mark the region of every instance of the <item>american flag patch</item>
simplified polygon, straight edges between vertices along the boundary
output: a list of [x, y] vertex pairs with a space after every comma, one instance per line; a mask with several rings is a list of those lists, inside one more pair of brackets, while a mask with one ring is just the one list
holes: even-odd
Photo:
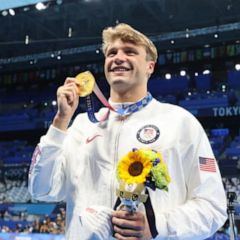
[[199, 161], [200, 169], [201, 171], [216, 172], [216, 166], [215, 159], [211, 158], [209, 158], [199, 157]]

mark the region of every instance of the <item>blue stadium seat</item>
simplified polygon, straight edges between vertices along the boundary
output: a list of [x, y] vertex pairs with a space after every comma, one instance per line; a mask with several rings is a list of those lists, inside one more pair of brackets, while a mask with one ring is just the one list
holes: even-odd
[[206, 91], [211, 89], [211, 74], [199, 74], [199, 75], [195, 77], [196, 88], [198, 92], [206, 92]]
[[228, 71], [227, 75], [228, 87], [234, 89], [238, 89], [239, 91], [240, 87], [240, 71]]
[[187, 77], [182, 77], [178, 76], [180, 77], [174, 77], [168, 80], [164, 78], [152, 79], [151, 78], [148, 84], [149, 84], [149, 91], [154, 94], [158, 95], [162, 94], [161, 95], [165, 96], [169, 94], [176, 94], [180, 93], [182, 94], [186, 94], [188, 90], [188, 81]]

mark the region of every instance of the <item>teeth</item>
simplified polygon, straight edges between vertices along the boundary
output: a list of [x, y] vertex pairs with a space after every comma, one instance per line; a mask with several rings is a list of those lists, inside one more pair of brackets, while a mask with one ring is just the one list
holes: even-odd
[[122, 71], [120, 72], [128, 71], [128, 69], [122, 68], [116, 68], [112, 70], [115, 71]]

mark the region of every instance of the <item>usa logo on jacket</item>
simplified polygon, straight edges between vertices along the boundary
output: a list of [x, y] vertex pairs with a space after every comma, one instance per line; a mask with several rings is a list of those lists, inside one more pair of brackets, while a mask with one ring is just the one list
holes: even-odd
[[142, 142], [140, 143], [149, 144], [154, 142], [159, 138], [160, 134], [160, 131], [157, 126], [153, 125], [146, 125], [144, 126], [138, 130], [137, 134], [136, 138], [137, 136], [138, 141]]

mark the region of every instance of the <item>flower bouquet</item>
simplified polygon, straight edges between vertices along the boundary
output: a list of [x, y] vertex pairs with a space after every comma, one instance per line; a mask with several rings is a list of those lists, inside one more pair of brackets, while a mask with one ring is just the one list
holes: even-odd
[[166, 164], [165, 163], [161, 154], [161, 153], [155, 151], [150, 149], [138, 149], [134, 148], [134, 149], [121, 158], [118, 163], [117, 168], [117, 178], [119, 185], [119, 187], [116, 192], [121, 201], [120, 209], [123, 209], [132, 212], [136, 211], [140, 202], [145, 203], [148, 196], [144, 192], [146, 186], [154, 190], [159, 189], [163, 190], [168, 191], [168, 185], [171, 181]]

